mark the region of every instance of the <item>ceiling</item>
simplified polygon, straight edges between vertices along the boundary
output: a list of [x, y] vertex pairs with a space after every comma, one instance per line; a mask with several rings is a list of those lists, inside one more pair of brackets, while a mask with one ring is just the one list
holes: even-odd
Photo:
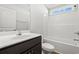
[[78, 5], [76, 4], [46, 4], [45, 6], [49, 9], [61, 6], [68, 5]]
[[[29, 10], [30, 9], [30, 5], [32, 4], [0, 4], [0, 6], [2, 6], [14, 9], [20, 9]], [[62, 4], [45, 4], [45, 7], [49, 9], [56, 7]]]
[[45, 6], [49, 9], [54, 8], [62, 4], [46, 4]]

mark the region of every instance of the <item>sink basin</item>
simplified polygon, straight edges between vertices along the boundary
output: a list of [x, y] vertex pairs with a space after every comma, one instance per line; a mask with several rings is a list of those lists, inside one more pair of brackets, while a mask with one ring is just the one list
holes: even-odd
[[17, 39], [27, 39], [25, 38], [30, 37], [34, 35], [35, 34], [29, 33], [25, 33], [21, 35], [17, 35], [11, 39], [14, 39], [12, 40]]
[[24, 39], [28, 37], [30, 37], [30, 35], [21, 35], [19, 36], [14, 37], [11, 39]]

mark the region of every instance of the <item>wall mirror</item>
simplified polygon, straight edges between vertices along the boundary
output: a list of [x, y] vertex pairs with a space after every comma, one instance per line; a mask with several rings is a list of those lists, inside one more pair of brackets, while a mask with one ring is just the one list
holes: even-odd
[[30, 5], [24, 4], [0, 4], [0, 32], [3, 31], [15, 31], [18, 30], [16, 31], [21, 30], [29, 30], [30, 26]]

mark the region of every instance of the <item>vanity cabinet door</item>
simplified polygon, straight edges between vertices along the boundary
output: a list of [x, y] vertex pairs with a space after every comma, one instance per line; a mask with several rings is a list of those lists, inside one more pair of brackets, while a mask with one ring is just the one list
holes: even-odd
[[42, 50], [41, 48], [41, 44], [39, 44], [33, 48], [33, 52], [34, 50], [33, 54], [41, 54]]
[[41, 54], [42, 50], [41, 48], [41, 44], [39, 42], [39, 44], [32, 48], [32, 54]]
[[24, 54], [41, 54], [42, 51], [41, 46], [41, 42], [37, 44], [27, 51], [24, 52]]

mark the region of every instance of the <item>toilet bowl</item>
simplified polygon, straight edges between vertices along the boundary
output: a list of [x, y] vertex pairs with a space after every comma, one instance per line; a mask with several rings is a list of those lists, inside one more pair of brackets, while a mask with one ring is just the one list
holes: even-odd
[[55, 51], [55, 49], [54, 45], [52, 45], [49, 43], [43, 43], [42, 46], [43, 51], [49, 51], [47, 52], [51, 53]]

